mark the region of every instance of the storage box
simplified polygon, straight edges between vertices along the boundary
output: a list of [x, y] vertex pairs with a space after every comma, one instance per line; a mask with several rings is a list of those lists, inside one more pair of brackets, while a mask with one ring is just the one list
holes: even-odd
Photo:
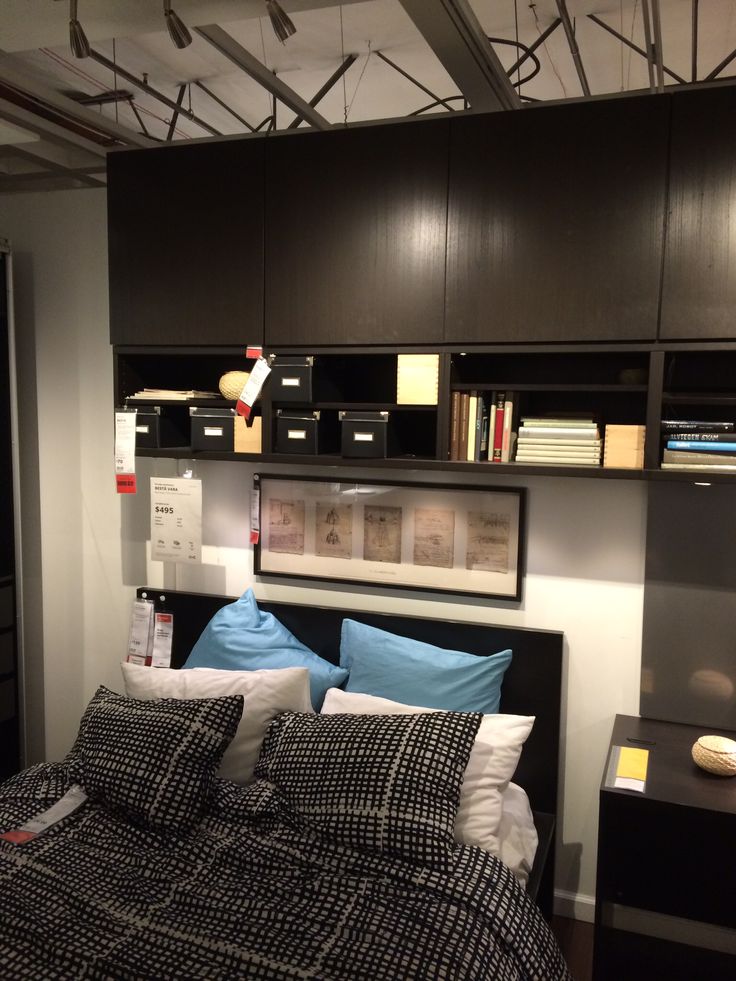
[[605, 426], [603, 466], [610, 468], [621, 468], [642, 469], [644, 464], [644, 455], [646, 428], [644, 425], [609, 425]]
[[282, 356], [275, 359], [272, 366], [270, 387], [271, 391], [271, 398], [273, 403], [307, 403], [312, 401], [312, 383], [313, 357]]
[[277, 410], [276, 417], [276, 434], [275, 449], [278, 453], [301, 454], [313, 455], [319, 452], [319, 440], [318, 435], [320, 415], [318, 411], [302, 414]]
[[191, 437], [191, 446], [193, 450], [205, 450], [234, 452], [234, 426], [235, 408], [213, 408], [191, 407], [190, 411]]
[[262, 453], [262, 419], [260, 415], [254, 416], [249, 426], [243, 416], [236, 414], [234, 421], [234, 451], [237, 453]]
[[343, 457], [383, 458], [387, 456], [387, 426], [389, 415], [388, 411], [367, 412], [349, 411], [341, 411], [339, 415], [341, 426], [341, 453]]
[[172, 408], [157, 406], [136, 408], [136, 447], [145, 448], [181, 447], [189, 445], [186, 422], [186, 410], [177, 412], [177, 407]]

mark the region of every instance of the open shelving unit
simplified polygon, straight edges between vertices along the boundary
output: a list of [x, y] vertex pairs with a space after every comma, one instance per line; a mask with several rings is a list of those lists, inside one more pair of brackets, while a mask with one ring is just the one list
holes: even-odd
[[[437, 405], [397, 404], [397, 354], [428, 352], [424, 349], [374, 347], [368, 348], [282, 349], [263, 353], [276, 355], [313, 354], [312, 394], [308, 402], [273, 402], [267, 384], [255, 408], [263, 419], [263, 450], [262, 454], [191, 450], [191, 446], [137, 450], [139, 456], [225, 460], [255, 460], [266, 463], [483, 473], [620, 479], [697, 480], [699, 471], [660, 470], [661, 452], [660, 423], [663, 418], [736, 419], [736, 342], [723, 342], [621, 345], [489, 345], [439, 350], [439, 392]], [[450, 460], [450, 407], [452, 391], [504, 391], [517, 393], [520, 415], [593, 413], [603, 434], [606, 424], [645, 425], [647, 435], [643, 470], [554, 464], [468, 462]], [[152, 387], [217, 391], [219, 378], [225, 371], [251, 369], [243, 347], [115, 347], [115, 393], [117, 405], [146, 405], [142, 400], [125, 401], [137, 389]], [[275, 423], [277, 410], [310, 413], [317, 410], [328, 430], [336, 432], [340, 410], [389, 411], [387, 458], [349, 458], [340, 456], [334, 440], [324, 446], [329, 451], [311, 455], [276, 452]], [[223, 399], [192, 400], [183, 404], [183, 412], [191, 405], [233, 407], [234, 402]], [[705, 471], [707, 481], [728, 481], [736, 478], [729, 472]]]

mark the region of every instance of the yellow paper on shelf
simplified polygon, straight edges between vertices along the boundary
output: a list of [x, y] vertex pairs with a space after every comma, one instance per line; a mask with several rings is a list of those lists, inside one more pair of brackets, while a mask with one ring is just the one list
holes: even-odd
[[438, 404], [439, 366], [439, 354], [398, 354], [397, 359], [397, 405], [434, 405]]
[[647, 749], [617, 746], [613, 748], [616, 753], [613, 786], [620, 789], [627, 789], [641, 792], [645, 791], [649, 753]]

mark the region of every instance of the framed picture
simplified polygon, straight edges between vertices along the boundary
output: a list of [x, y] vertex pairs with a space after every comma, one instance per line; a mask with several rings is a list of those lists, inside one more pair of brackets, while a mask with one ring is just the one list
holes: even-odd
[[258, 494], [259, 534], [255, 550], [255, 573], [262, 576], [303, 577], [312, 579], [447, 592], [520, 601], [523, 575], [523, 537], [525, 497], [524, 488], [467, 487], [354, 480], [256, 474], [254, 480]]

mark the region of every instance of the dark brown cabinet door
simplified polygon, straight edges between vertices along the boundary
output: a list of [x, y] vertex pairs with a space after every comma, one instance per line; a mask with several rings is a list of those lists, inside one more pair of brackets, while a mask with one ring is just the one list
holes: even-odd
[[656, 335], [664, 224], [669, 104], [665, 97], [643, 97], [462, 117], [451, 121], [450, 185], [448, 231], [446, 341], [451, 342], [653, 340]]
[[427, 344], [443, 341], [448, 135], [447, 120], [422, 120], [416, 122], [274, 137], [266, 142], [266, 345]]
[[736, 248], [734, 244], [734, 201], [736, 197], [736, 90], [730, 87], [678, 93], [672, 96], [670, 211], [666, 240], [660, 337], [664, 339], [712, 339], [736, 337]]
[[246, 139], [111, 153], [108, 162], [108, 224], [111, 342], [118, 344], [262, 344], [263, 333], [263, 141]]

